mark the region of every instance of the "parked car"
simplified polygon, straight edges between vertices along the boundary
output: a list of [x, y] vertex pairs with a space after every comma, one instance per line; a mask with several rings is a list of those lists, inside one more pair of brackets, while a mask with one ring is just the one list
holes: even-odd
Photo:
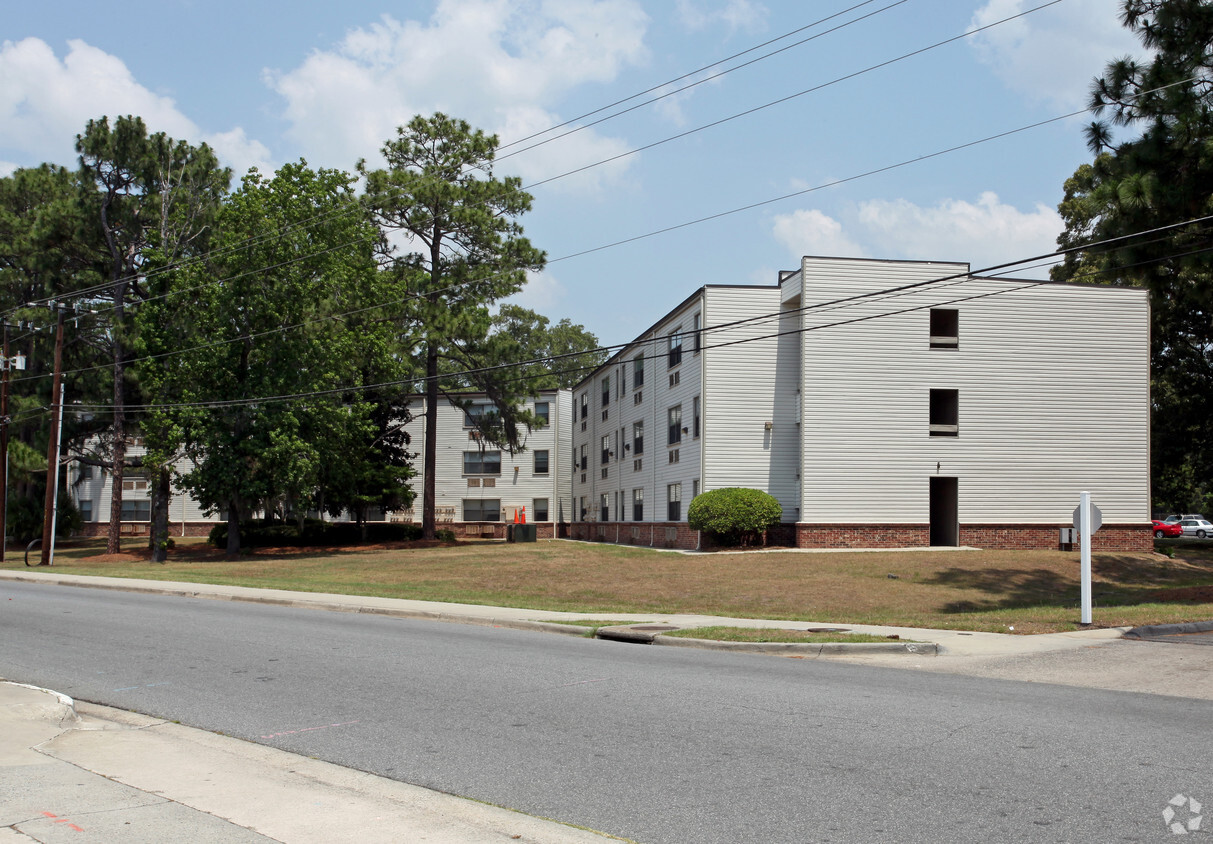
[[1159, 539], [1164, 538], [1170, 538], [1182, 536], [1184, 531], [1181, 525], [1177, 522], [1173, 523], [1159, 520], [1152, 520], [1154, 537]]
[[1184, 535], [1189, 536], [1193, 535], [1202, 538], [1213, 536], [1213, 524], [1202, 518], [1185, 518], [1179, 523]]
[[1205, 517], [1201, 514], [1184, 514], [1180, 515], [1176, 514], [1166, 516], [1163, 520], [1168, 523], [1178, 523], [1185, 519], [1192, 519], [1205, 520]]

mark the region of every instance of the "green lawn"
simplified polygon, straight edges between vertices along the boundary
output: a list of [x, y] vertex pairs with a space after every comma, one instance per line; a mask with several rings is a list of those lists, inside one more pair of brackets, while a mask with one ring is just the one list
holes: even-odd
[[[614, 613], [698, 613], [736, 617], [858, 624], [862, 623], [1027, 633], [1067, 630], [1078, 628], [1079, 570], [1077, 553], [1045, 551], [985, 551], [841, 553], [677, 554], [614, 545], [548, 541], [531, 544], [473, 543], [444, 546], [258, 551], [233, 561], [197, 542], [183, 541], [164, 565], [153, 564], [133, 554], [104, 558], [101, 540], [62, 543], [56, 554], [56, 572], [207, 583], [595, 613], [609, 619]], [[1123, 626], [1213, 619], [1213, 543], [1178, 540], [1166, 543], [1176, 554], [1096, 554], [1094, 560], [1094, 622], [1101, 626]], [[18, 552], [10, 554], [4, 568], [27, 571]], [[138, 540], [127, 540], [127, 549], [138, 552]]]

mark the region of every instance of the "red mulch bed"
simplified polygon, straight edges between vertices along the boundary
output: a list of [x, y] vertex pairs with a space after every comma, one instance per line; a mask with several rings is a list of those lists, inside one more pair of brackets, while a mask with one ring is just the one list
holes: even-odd
[[[357, 553], [392, 550], [432, 548], [463, 544], [459, 542], [454, 543], [437, 540], [418, 540], [406, 542], [382, 543], [348, 546], [288, 546], [245, 548], [242, 552], [242, 556], [264, 556], [268, 557], [301, 556], [319, 553]], [[168, 555], [170, 559], [185, 561], [216, 561], [224, 559], [226, 555], [225, 549], [215, 547], [208, 544], [198, 544], [170, 549]], [[113, 562], [137, 562], [150, 560], [152, 550], [146, 547], [120, 553], [93, 555], [81, 559], [90, 562], [108, 563]]]

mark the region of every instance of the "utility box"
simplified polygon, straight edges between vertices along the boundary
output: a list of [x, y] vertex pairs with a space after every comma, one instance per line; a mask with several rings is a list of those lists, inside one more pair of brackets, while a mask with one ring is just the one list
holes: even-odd
[[507, 526], [507, 541], [514, 542], [537, 542], [537, 532], [535, 524], [511, 524]]

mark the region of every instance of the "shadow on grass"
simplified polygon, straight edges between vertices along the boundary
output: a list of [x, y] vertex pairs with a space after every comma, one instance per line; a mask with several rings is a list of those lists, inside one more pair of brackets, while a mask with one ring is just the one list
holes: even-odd
[[[1096, 579], [1092, 586], [1092, 598], [1095, 604], [1105, 606], [1130, 606], [1152, 603], [1205, 603], [1213, 582], [1213, 559], [1198, 556], [1188, 559], [1164, 559], [1144, 561], [1140, 555], [1101, 554], [1092, 564]], [[1074, 607], [1080, 600], [1079, 570], [1076, 563], [1072, 574], [1063, 574], [1047, 568], [975, 570], [949, 567], [920, 582], [925, 584], [959, 590], [983, 592], [990, 598], [951, 601], [941, 606], [939, 612], [954, 614], [1031, 607]]]

